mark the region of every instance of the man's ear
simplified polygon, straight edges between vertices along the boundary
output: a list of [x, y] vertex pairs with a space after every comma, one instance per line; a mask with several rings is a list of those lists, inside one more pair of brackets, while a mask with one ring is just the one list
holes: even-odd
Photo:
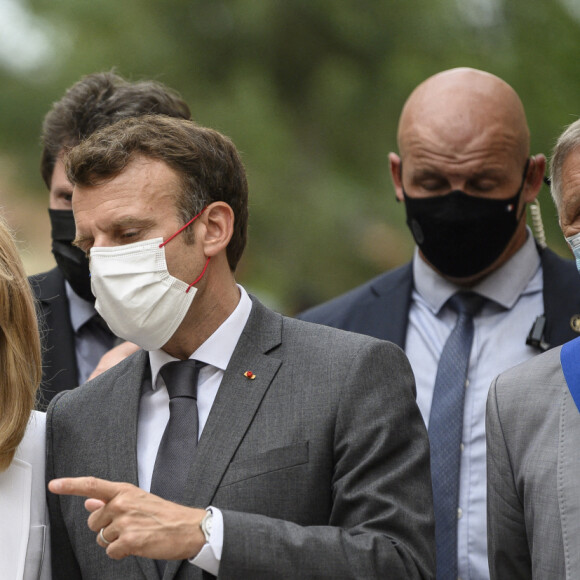
[[404, 199], [402, 182], [401, 169], [401, 159], [396, 153], [392, 152], [389, 155], [390, 170], [393, 183], [395, 189], [396, 197], [398, 201], [403, 201]]
[[200, 218], [205, 226], [205, 230], [201, 235], [199, 239], [203, 245], [204, 253], [206, 257], [213, 257], [226, 249], [232, 237], [234, 228], [234, 213], [231, 207], [225, 202], [218, 201], [209, 204]]
[[546, 167], [546, 157], [542, 154], [537, 154], [530, 157], [530, 164], [522, 195], [524, 203], [530, 203], [534, 201], [538, 195], [540, 191], [545, 173]]

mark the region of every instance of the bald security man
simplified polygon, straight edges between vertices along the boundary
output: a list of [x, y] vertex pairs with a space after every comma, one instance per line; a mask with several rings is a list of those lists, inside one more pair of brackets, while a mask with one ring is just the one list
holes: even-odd
[[523, 106], [516, 92], [500, 78], [483, 71], [461, 68], [441, 72], [416, 87], [403, 107], [398, 128], [398, 153], [389, 154], [390, 169], [398, 200], [405, 204], [408, 224], [417, 245], [412, 261], [304, 314], [300, 318], [393, 341], [406, 351], [416, 377], [418, 404], [429, 430], [436, 519], [438, 578], [487, 579], [485, 406], [489, 385], [498, 373], [577, 336], [570, 321], [580, 310], [580, 282], [574, 264], [537, 245], [525, 221], [526, 205], [535, 200], [541, 186], [547, 160], [543, 154], [529, 155], [529, 131]]

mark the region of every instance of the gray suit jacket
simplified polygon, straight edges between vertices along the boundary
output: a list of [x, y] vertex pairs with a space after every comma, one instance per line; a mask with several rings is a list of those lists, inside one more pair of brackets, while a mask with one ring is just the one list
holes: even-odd
[[492, 385], [487, 404], [488, 502], [488, 553], [492, 579], [560, 579], [577, 580], [580, 576], [580, 414], [571, 396], [561, 368], [559, 346], [500, 375]]
[[[200, 441], [190, 475], [186, 504], [201, 507], [213, 505], [224, 511], [224, 544], [219, 577], [236, 579], [333, 578], [433, 578], [434, 565], [433, 521], [427, 434], [414, 399], [413, 376], [403, 351], [390, 343], [282, 317], [254, 301], [251, 314], [226, 371]], [[48, 477], [89, 475], [137, 484], [136, 434], [141, 386], [149, 373], [148, 353], [138, 352], [95, 380], [53, 399], [47, 417]], [[154, 561], [132, 557], [117, 562], [109, 559], [86, 524], [87, 515], [81, 498], [49, 496], [53, 546], [53, 578], [58, 579], [156, 579]], [[201, 571], [185, 561], [169, 563], [164, 578], [201, 578]], [[248, 369], [257, 375], [254, 381], [243, 376]]]

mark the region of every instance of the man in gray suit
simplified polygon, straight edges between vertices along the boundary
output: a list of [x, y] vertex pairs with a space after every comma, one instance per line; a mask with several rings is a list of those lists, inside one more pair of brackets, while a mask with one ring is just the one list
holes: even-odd
[[[234, 272], [245, 245], [248, 211], [246, 174], [233, 142], [216, 132], [184, 120], [150, 116], [120, 122], [94, 134], [68, 154], [68, 176], [74, 185], [73, 206], [77, 230], [75, 243], [90, 256], [92, 285], [97, 309], [116, 334], [145, 348], [80, 388], [55, 396], [47, 415], [48, 467], [50, 502], [55, 579], [200, 578], [207, 573], [224, 578], [432, 578], [434, 573], [434, 534], [427, 434], [416, 404], [413, 376], [405, 355], [393, 344], [284, 317], [267, 309], [235, 282]], [[170, 373], [177, 368], [193, 373], [185, 380]]]
[[[490, 571], [492, 579], [564, 578], [572, 580], [580, 577], [580, 495], [578, 489], [580, 478], [580, 338], [565, 344], [499, 375], [492, 384], [487, 405], [487, 425], [488, 533]], [[580, 265], [580, 122], [576, 121], [562, 134], [556, 145], [551, 163], [552, 194], [558, 211], [561, 228]], [[569, 321], [578, 328], [578, 316]]]

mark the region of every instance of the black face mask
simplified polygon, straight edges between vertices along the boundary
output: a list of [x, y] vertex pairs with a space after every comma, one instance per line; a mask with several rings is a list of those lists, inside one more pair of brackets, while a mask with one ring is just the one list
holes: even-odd
[[58, 210], [48, 209], [52, 228], [51, 234], [52, 238], [52, 252], [59, 268], [75, 293], [89, 302], [94, 303], [95, 298], [91, 291], [89, 265], [88, 258], [80, 249], [72, 245], [75, 235], [75, 224], [72, 210]]
[[469, 195], [460, 190], [454, 190], [445, 195], [422, 198], [411, 198], [403, 191], [407, 216], [407, 223], [419, 248], [427, 260], [444, 275], [455, 278], [466, 278], [478, 274], [493, 264], [505, 249], [512, 238], [525, 211], [518, 217], [517, 210], [529, 164], [529, 159], [526, 163], [520, 187], [514, 196], [508, 199], [490, 199]]

